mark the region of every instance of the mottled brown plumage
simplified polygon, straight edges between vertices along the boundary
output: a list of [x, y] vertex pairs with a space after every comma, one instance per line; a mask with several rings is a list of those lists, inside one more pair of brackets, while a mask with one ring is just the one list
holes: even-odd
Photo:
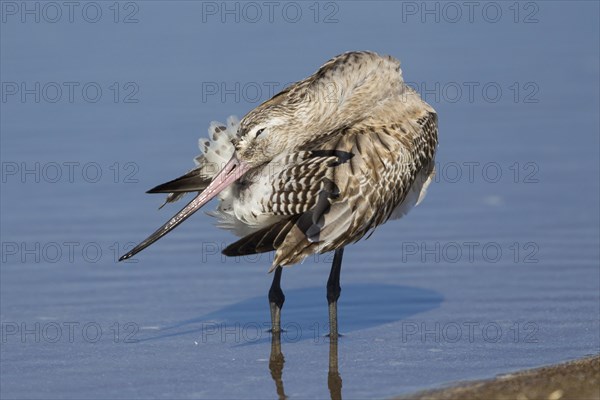
[[[277, 222], [227, 247], [223, 253], [231, 256], [251, 253], [252, 242], [258, 244], [256, 252], [276, 250], [273, 266], [294, 264], [313, 253], [327, 252], [358, 240], [370, 230], [387, 221], [413, 190], [420, 190], [432, 176], [437, 139], [437, 117], [435, 111], [402, 81], [398, 62], [388, 57], [380, 57], [372, 53], [345, 53], [328, 62], [312, 76], [296, 84], [254, 110], [241, 121], [242, 139], [236, 144], [240, 155], [249, 158], [257, 157], [258, 145], [246, 143], [253, 129], [267, 126], [274, 113], [282, 112], [286, 117], [279, 116], [294, 133], [270, 133], [285, 136], [301, 136], [297, 151], [287, 150], [283, 159], [276, 156], [266, 168], [272, 187], [269, 196], [260, 199], [261, 210], [264, 214], [282, 217], [295, 224]], [[271, 237], [275, 228], [281, 229], [277, 241], [268, 246], [265, 235]], [[309, 115], [308, 121], [294, 122], [305, 115]], [[245, 190], [254, 189], [251, 183]], [[324, 96], [328, 101], [316, 100]], [[408, 210], [413, 204], [405, 204]]]
[[276, 270], [270, 297], [274, 332], [279, 330], [279, 313], [284, 297], [279, 286], [282, 266], [295, 264], [311, 254], [337, 251], [328, 284], [328, 296], [333, 332], [337, 333], [336, 301], [339, 294], [339, 274], [344, 246], [357, 241], [387, 220], [400, 218], [422, 199], [434, 173], [434, 161], [437, 144], [437, 116], [434, 110], [403, 82], [400, 62], [389, 56], [383, 57], [371, 52], [348, 52], [327, 61], [314, 75], [294, 84], [250, 112], [238, 123], [231, 119], [227, 125], [211, 124], [211, 140], [201, 142], [204, 154], [196, 159], [198, 166], [182, 177], [158, 186], [149, 192], [169, 192], [167, 203], [179, 199], [184, 192], [199, 191], [198, 196], [168, 222], [121, 259], [130, 257], [159, 239], [218, 194], [220, 199], [219, 208], [212, 214], [219, 219], [219, 225], [243, 237], [225, 249], [224, 254], [232, 256], [276, 251], [271, 271]]

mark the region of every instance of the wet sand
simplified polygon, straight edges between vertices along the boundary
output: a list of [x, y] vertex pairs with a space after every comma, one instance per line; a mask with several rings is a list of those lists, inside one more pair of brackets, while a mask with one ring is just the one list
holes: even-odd
[[499, 376], [492, 380], [470, 382], [447, 388], [421, 392], [411, 395], [398, 398], [398, 400], [473, 400], [477, 399], [496, 400], [530, 400], [534, 399], [555, 400], [595, 400], [600, 399], [600, 355], [555, 365]]

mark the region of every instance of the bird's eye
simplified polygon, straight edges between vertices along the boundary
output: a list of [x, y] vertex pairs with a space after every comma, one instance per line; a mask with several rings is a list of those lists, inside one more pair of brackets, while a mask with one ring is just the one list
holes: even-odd
[[256, 136], [254, 137], [258, 137], [261, 133], [262, 134], [265, 129], [266, 128], [262, 128], [260, 129], [256, 132]]

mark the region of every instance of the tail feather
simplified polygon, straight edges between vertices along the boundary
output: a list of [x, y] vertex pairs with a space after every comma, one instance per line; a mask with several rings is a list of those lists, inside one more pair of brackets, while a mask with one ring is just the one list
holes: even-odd
[[222, 252], [225, 255], [230, 257], [237, 256], [243, 256], [273, 251], [280, 247], [287, 235], [294, 226], [299, 216], [295, 216], [276, 223], [270, 226], [248, 235], [226, 247]]
[[203, 173], [203, 169], [201, 166], [190, 171], [182, 176], [157, 186], [147, 191], [146, 193], [181, 193], [197, 191], [202, 191], [207, 187], [211, 180]]
[[231, 141], [237, 134], [239, 123], [239, 119], [234, 116], [230, 116], [225, 124], [215, 121], [211, 122], [208, 131], [209, 135], [209, 139], [199, 139], [199, 145], [201, 152], [194, 160], [197, 166], [186, 174], [180, 177], [152, 188], [146, 193], [168, 193], [166, 200], [159, 208], [162, 208], [165, 204], [177, 201], [184, 196], [185, 193], [190, 192], [202, 191], [207, 187], [211, 180], [220, 170], [231, 157], [234, 151], [234, 147]]

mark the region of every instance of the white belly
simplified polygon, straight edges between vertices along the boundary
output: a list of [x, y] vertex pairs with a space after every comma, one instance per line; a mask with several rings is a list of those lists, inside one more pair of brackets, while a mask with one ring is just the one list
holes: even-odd
[[427, 176], [426, 167], [419, 172], [415, 181], [411, 186], [409, 192], [402, 203], [399, 204], [393, 211], [390, 217], [391, 220], [398, 219], [407, 214], [413, 207], [418, 205], [425, 198], [427, 189], [432, 180], [435, 175], [435, 168]]

